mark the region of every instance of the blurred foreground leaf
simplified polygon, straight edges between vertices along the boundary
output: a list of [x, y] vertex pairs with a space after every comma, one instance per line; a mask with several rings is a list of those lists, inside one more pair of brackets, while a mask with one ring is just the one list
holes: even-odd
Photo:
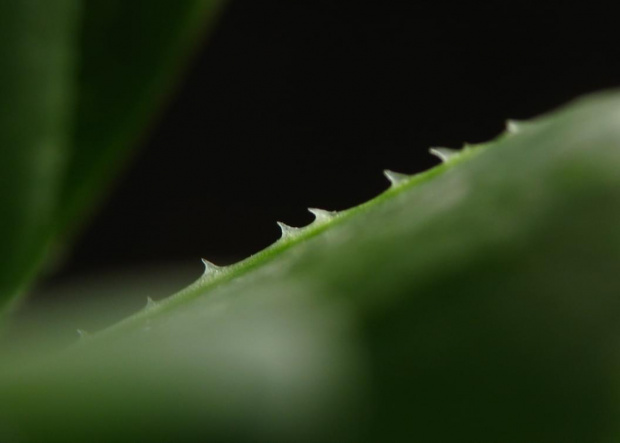
[[145, 442], [192, 441], [243, 442], [414, 442], [612, 442], [620, 438], [620, 278], [620, 94], [608, 93], [584, 98], [553, 114], [516, 126], [516, 132], [464, 153], [440, 167], [397, 184], [375, 200], [308, 229], [292, 232], [274, 247], [228, 270], [214, 270], [187, 290], [66, 351], [54, 354], [0, 357], [0, 437], [1, 441], [72, 442], [92, 441]]
[[22, 0], [0, 2], [0, 243], [2, 247], [2, 259], [0, 263], [0, 312], [26, 282], [41, 259], [48, 241], [58, 201], [69, 144], [70, 118], [73, 109], [72, 104], [75, 50], [75, 36], [78, 5], [76, 0]]
[[110, 180], [120, 167], [157, 108], [163, 103], [194, 45], [224, 0], [159, 0], [153, 1], [87, 0], [21, 0], [3, 2], [0, 8], [0, 241], [4, 249], [0, 270], [0, 313], [8, 301], [15, 298], [33, 277], [50, 244], [56, 243], [59, 233], [70, 238], [88, 210], [92, 209]]
[[110, 180], [119, 170], [157, 109], [164, 103], [194, 48], [225, 0], [84, 0], [82, 31], [79, 39], [80, 65], [77, 87], [78, 96], [72, 152], [64, 185], [60, 225], [69, 236], [83, 217], [83, 213], [93, 208]]

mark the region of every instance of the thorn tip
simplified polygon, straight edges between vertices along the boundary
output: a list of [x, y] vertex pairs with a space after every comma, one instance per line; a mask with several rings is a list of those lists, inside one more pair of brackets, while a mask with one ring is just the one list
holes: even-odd
[[514, 134], [519, 133], [521, 129], [521, 123], [515, 120], [507, 119], [505, 123], [506, 132], [509, 134]]
[[145, 308], [148, 309], [150, 309], [155, 307], [159, 304], [149, 296], [147, 296], [147, 300]]
[[315, 222], [324, 222], [332, 219], [337, 215], [337, 211], [329, 211], [321, 209], [315, 208], [308, 208], [308, 211], [313, 214], [315, 218]]
[[447, 162], [460, 153], [458, 151], [453, 149], [440, 147], [434, 147], [429, 149], [429, 153], [440, 159], [443, 163]]
[[392, 187], [399, 186], [405, 183], [410, 177], [409, 175], [404, 174], [396, 172], [389, 170], [385, 169], [383, 172], [385, 176], [390, 182]]
[[201, 260], [204, 266], [204, 269], [203, 276], [209, 276], [219, 272], [223, 269], [222, 268], [207, 260], [203, 258], [201, 258]]
[[285, 223], [278, 221], [277, 223], [281, 230], [281, 239], [288, 238], [292, 236], [300, 230], [299, 228], [293, 227], [285, 224]]

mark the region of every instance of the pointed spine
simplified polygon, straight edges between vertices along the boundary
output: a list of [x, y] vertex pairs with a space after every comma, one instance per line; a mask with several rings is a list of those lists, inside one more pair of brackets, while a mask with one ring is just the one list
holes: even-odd
[[404, 174], [396, 172], [389, 170], [385, 169], [383, 172], [386, 178], [390, 181], [391, 187], [395, 187], [400, 186], [407, 182], [410, 177], [409, 175]]
[[444, 163], [449, 161], [457, 155], [459, 154], [459, 151], [453, 149], [440, 147], [434, 147], [429, 149], [429, 153], [440, 159]]
[[147, 297], [147, 301], [146, 304], [145, 309], [151, 309], [157, 307], [159, 303], [154, 300], [150, 297]]
[[290, 226], [278, 221], [277, 223], [281, 230], [281, 235], [280, 239], [285, 239], [293, 237], [301, 229], [294, 227]]
[[208, 277], [210, 277], [219, 273], [222, 271], [222, 267], [218, 266], [211, 262], [203, 258], [201, 260], [204, 266], [203, 278]]
[[315, 218], [314, 222], [317, 223], [321, 223], [326, 222], [333, 219], [337, 214], [337, 212], [333, 211], [329, 211], [321, 209], [315, 208], [308, 208], [308, 211], [313, 214]]
[[76, 331], [80, 339], [84, 339], [88, 337], [90, 334], [85, 330], [81, 329], [77, 329]]
[[516, 134], [520, 132], [521, 132], [522, 127], [521, 123], [515, 120], [508, 119], [505, 123], [505, 127], [506, 133], [511, 134]]

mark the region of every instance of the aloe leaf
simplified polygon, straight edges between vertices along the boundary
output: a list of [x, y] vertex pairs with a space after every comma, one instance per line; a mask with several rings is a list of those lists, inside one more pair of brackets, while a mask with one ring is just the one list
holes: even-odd
[[64, 184], [59, 227], [67, 235], [73, 235], [73, 229], [99, 199], [106, 186], [117, 173], [157, 109], [163, 104], [194, 48], [224, 1], [220, 0], [131, 0], [85, 0], [80, 47], [80, 68], [78, 80], [78, 96], [73, 147]]
[[566, 441], [610, 442], [619, 438], [618, 341], [620, 330], [620, 282], [617, 278], [620, 252], [620, 93], [611, 92], [583, 98], [556, 112], [525, 123], [511, 123], [510, 132], [489, 143], [447, 156], [444, 165], [410, 178], [387, 172], [392, 185], [386, 192], [366, 204], [337, 215], [317, 211], [317, 223], [300, 230], [283, 227], [283, 239], [261, 253], [227, 269], [206, 263], [205, 276], [169, 300], [148, 304], [140, 313], [104, 332], [90, 336], [63, 353], [0, 360], [0, 430], [17, 441], [216, 441], [220, 442], [327, 441], [533, 442]]
[[76, 27], [78, 5], [75, 0], [28, 0], [24, 1], [7, 1], [0, 4], [0, 149], [0, 243], [3, 257], [0, 268], [0, 312], [25, 284], [44, 254], [59, 197], [69, 143], [68, 135], [71, 122], [75, 51], [73, 37]]

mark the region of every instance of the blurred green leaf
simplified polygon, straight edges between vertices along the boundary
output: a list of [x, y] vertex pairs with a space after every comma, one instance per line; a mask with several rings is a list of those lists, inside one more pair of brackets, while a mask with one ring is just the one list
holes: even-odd
[[82, 31], [79, 39], [80, 49], [80, 65], [77, 88], [78, 92], [75, 127], [67, 175], [64, 184], [59, 226], [70, 236], [86, 212], [94, 207], [112, 178], [116, 175], [157, 110], [168, 96], [191, 54], [225, 0], [84, 0]]
[[445, 165], [401, 182], [370, 202], [301, 231], [285, 231], [285, 238], [269, 249], [231, 268], [215, 269], [186, 290], [143, 311], [115, 328], [83, 340], [81, 344], [60, 354], [0, 357], [0, 436], [4, 441], [69, 442], [94, 441], [145, 442], [192, 441], [243, 442], [525, 442], [533, 443], [568, 442], [604, 443], [619, 440], [619, 424], [620, 244], [620, 93], [592, 95], [545, 117], [510, 127], [517, 131], [452, 158]]
[[0, 308], [19, 293], [33, 277], [51, 244], [55, 244], [59, 233], [71, 238], [85, 213], [91, 210], [136, 143], [139, 136], [169, 93], [195, 44], [224, 0], [162, 0], [158, 1], [58, 0], [51, 1], [21, 0], [0, 5], [0, 194], [0, 242], [5, 253], [0, 270]]
[[2, 247], [2, 258], [0, 268], [0, 311], [13, 298], [30, 277], [45, 251], [58, 201], [69, 143], [68, 135], [71, 123], [75, 50], [75, 36], [78, 7], [77, 0], [20, 0], [0, 2], [0, 243]]

